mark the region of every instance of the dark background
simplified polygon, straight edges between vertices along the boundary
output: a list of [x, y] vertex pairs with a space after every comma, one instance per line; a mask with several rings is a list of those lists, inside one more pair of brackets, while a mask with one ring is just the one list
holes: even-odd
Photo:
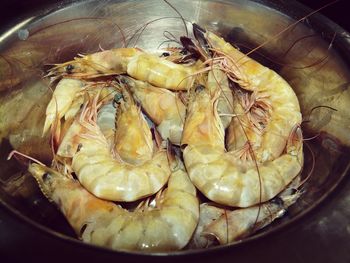
[[[29, 10], [33, 10], [34, 9], [39, 10], [44, 6], [51, 4], [61, 2], [58, 0], [0, 0], [0, 25], [12, 23], [19, 21], [22, 16]], [[340, 0], [335, 3], [322, 10], [321, 13], [325, 15], [335, 22], [349, 31], [350, 29], [349, 9], [346, 5], [350, 2], [346, 0]], [[302, 3], [313, 9], [317, 9], [333, 1], [331, 0], [298, 0]], [[288, 0], [286, 0], [280, 0], [284, 2]]]

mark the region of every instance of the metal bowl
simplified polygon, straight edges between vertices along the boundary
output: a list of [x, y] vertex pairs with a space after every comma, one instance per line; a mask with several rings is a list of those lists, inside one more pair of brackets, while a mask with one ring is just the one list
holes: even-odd
[[[169, 37], [177, 39], [185, 33], [184, 22], [170, 6], [161, 0], [138, 1], [93, 1], [76, 1], [52, 6], [29, 17], [3, 33], [0, 38], [0, 203], [14, 214], [36, 229], [76, 246], [82, 246], [99, 252], [107, 250], [83, 243], [75, 239], [73, 232], [59, 211], [43, 197], [33, 179], [16, 160], [5, 160], [10, 151], [15, 149], [48, 163], [51, 157], [48, 138], [41, 136], [45, 111], [51, 92], [48, 88], [48, 80], [43, 78], [48, 65], [72, 59], [77, 53], [90, 53], [114, 47], [121, 47], [123, 43], [151, 50], [167, 45]], [[350, 103], [349, 83], [350, 79], [348, 64], [350, 56], [349, 34], [331, 21], [318, 14], [299, 19], [311, 13], [308, 9], [294, 1], [253, 1], [233, 0], [191, 1], [180, 0], [170, 2], [184, 18], [188, 27], [194, 22], [221, 35], [245, 52], [261, 45], [252, 55], [255, 59], [275, 70], [290, 83], [299, 98], [304, 118], [303, 127], [306, 142], [303, 178], [310, 177], [304, 186], [305, 192], [297, 203], [290, 208], [287, 215], [254, 235], [241, 241], [224, 246], [202, 250], [187, 250], [156, 255], [193, 255], [221, 250], [264, 238], [277, 230], [282, 231], [316, 207], [330, 194], [347, 174], [350, 166], [350, 116], [346, 113]], [[143, 253], [119, 252], [110, 252], [125, 257]]]

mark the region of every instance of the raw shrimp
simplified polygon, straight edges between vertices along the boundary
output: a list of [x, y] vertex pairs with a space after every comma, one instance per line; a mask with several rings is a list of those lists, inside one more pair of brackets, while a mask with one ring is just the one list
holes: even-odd
[[143, 109], [153, 122], [157, 125], [157, 129], [164, 140], [169, 139], [174, 144], [179, 145], [181, 140], [186, 111], [186, 107], [180, 98], [178, 94], [165, 89], [155, 87], [145, 82], [135, 80], [131, 78], [124, 77], [123, 80], [130, 89], [136, 99], [141, 105]]
[[76, 78], [92, 78], [109, 75], [127, 74], [139, 80], [148, 82], [153, 85], [163, 88], [175, 90], [188, 90], [192, 83], [192, 75], [196, 70], [196, 66], [187, 66], [174, 63], [158, 56], [146, 53], [134, 48], [118, 48], [95, 53], [81, 57], [65, 63], [56, 65], [51, 71], [50, 75], [67, 75]]
[[[272, 160], [280, 156], [285, 146], [287, 139], [293, 128], [296, 124], [300, 124], [302, 119], [298, 100], [293, 90], [285, 80], [275, 72], [253, 60], [236, 49], [233, 46], [211, 32], [207, 31], [205, 36], [210, 46], [212, 51], [216, 54], [211, 62], [223, 70], [232, 81], [237, 83], [242, 89], [240, 93], [236, 88], [235, 93], [236, 105], [235, 110], [236, 118], [232, 123], [231, 132], [235, 134], [234, 139], [243, 140], [242, 142], [234, 144], [231, 140], [227, 143], [232, 146], [229, 150], [236, 149], [241, 156], [249, 154], [252, 149], [254, 151], [255, 159], [260, 162]], [[254, 159], [250, 155], [249, 159]]]
[[[72, 123], [74, 118], [85, 101], [85, 97], [94, 97], [99, 92], [103, 98], [99, 103], [104, 103], [114, 97], [117, 88], [115, 82], [84, 82], [79, 80], [62, 78], [58, 83], [51, 99], [46, 109], [46, 117], [43, 132], [44, 135], [51, 126], [52, 135], [56, 144], [60, 144], [68, 128]], [[63, 126], [61, 121], [64, 118]]]
[[183, 154], [186, 168], [193, 183], [203, 194], [211, 200], [221, 204], [240, 207], [248, 207], [271, 199], [284, 189], [301, 170], [303, 159], [302, 146], [303, 146], [301, 130], [298, 123], [295, 123], [295, 127], [289, 136], [284, 154], [274, 160], [258, 164], [253, 161], [243, 161], [238, 158], [231, 152], [226, 152], [224, 140], [224, 130], [220, 119], [217, 112], [218, 92], [211, 95], [211, 92], [203, 86], [198, 86], [191, 95], [182, 139]]
[[222, 122], [224, 128], [228, 127], [231, 121], [233, 113], [233, 95], [229, 85], [228, 79], [225, 73], [219, 69], [214, 68], [208, 72], [208, 76], [207, 85], [208, 89], [215, 93], [215, 90], [220, 90], [220, 95], [218, 101], [218, 105], [217, 110]]
[[134, 201], [153, 194], [160, 190], [166, 183], [169, 177], [170, 173], [169, 163], [167, 157], [166, 151], [162, 149], [156, 149], [153, 154], [151, 159], [140, 165], [132, 165], [116, 159], [112, 155], [107, 141], [96, 123], [97, 111], [97, 98], [96, 96], [91, 106], [85, 106], [79, 118], [74, 121], [62, 142], [64, 148], [69, 150], [69, 153], [73, 153], [72, 163], [71, 167], [84, 187], [96, 196], [107, 200], [118, 201]]
[[119, 250], [140, 250], [157, 252], [183, 249], [189, 241], [196, 227], [199, 216], [199, 206], [195, 188], [192, 184], [180, 161], [171, 161], [171, 175], [169, 179], [168, 186], [157, 201], [156, 207], [130, 212], [111, 202], [99, 199], [84, 189], [78, 182], [44, 166], [34, 163], [30, 165], [29, 171], [35, 178], [45, 196], [57, 205], [75, 231], [78, 237], [86, 242]]
[[84, 85], [84, 82], [75, 79], [63, 78], [58, 83], [54, 92], [53, 93], [52, 98], [47, 107], [46, 112], [46, 117], [44, 126], [43, 131], [43, 135], [47, 132], [56, 119], [61, 119], [68, 112], [72, 105], [74, 100], [77, 95], [82, 89]]
[[117, 110], [113, 102], [113, 101], [110, 102], [104, 105], [98, 110], [97, 123], [100, 129], [107, 141], [110, 146], [112, 150], [114, 146], [115, 128], [115, 119]]
[[218, 242], [221, 244], [227, 244], [241, 239], [248, 236], [272, 223], [275, 219], [282, 217], [285, 213], [288, 207], [294, 204], [302, 194], [302, 192], [293, 187], [299, 182], [300, 176], [298, 176], [286, 189], [273, 199], [268, 202], [250, 207], [246, 208], [241, 208], [233, 210], [229, 208], [221, 207], [214, 204], [204, 203], [200, 205], [200, 220], [192, 239], [189, 244], [189, 247], [194, 248], [206, 248], [214, 245]]
[[116, 103], [118, 104], [116, 118], [115, 145], [114, 149], [120, 158], [130, 164], [135, 165], [139, 165], [144, 163], [147, 161], [152, 159], [153, 153], [153, 144], [152, 135], [150, 128], [139, 107], [135, 103], [133, 99], [127, 90], [123, 88], [123, 92], [120, 98], [116, 99]]
[[60, 64], [58, 64], [50, 70], [49, 76], [54, 75], [68, 76], [72, 77], [81, 78], [93, 78], [103, 76], [113, 75], [126, 73], [128, 65], [131, 59], [142, 53], [142, 51], [138, 49], [134, 48], [114, 48], [116, 49], [107, 50], [87, 55], [82, 55], [79, 57], [74, 58], [74, 60], [70, 61]]

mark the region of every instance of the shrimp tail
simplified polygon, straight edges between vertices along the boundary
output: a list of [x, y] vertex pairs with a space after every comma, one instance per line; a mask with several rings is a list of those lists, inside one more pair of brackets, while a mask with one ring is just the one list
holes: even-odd
[[199, 59], [201, 56], [201, 54], [197, 45], [193, 42], [191, 38], [185, 36], [181, 36], [183, 37], [180, 37], [180, 41], [185, 51], [186, 51], [192, 55], [192, 58], [197, 59]]
[[198, 24], [194, 23], [193, 24], [193, 32], [196, 39], [199, 43], [202, 48], [209, 57], [213, 56], [212, 55], [212, 52], [210, 51], [210, 47], [209, 43], [206, 38], [205, 36], [206, 30], [199, 26]]
[[297, 155], [301, 153], [299, 152], [302, 151], [302, 145], [303, 137], [301, 128], [299, 125], [295, 125], [292, 129], [288, 138], [286, 146], [286, 152], [293, 155]]
[[191, 57], [197, 59], [201, 58], [205, 60], [213, 55], [208, 42], [205, 36], [205, 34], [206, 30], [202, 28], [198, 25], [194, 23], [193, 26], [193, 31], [195, 38], [197, 41], [197, 43], [194, 43], [190, 37], [184, 36], [180, 37], [180, 41], [186, 51], [190, 53], [193, 56]]
[[176, 167], [177, 165], [177, 163], [176, 154], [173, 146], [169, 139], [167, 141], [167, 155], [171, 170], [173, 170], [172, 168]]
[[163, 140], [160, 134], [157, 130], [158, 129], [152, 128], [151, 127], [151, 132], [154, 139], [156, 145], [158, 149], [161, 149], [162, 148], [162, 144]]

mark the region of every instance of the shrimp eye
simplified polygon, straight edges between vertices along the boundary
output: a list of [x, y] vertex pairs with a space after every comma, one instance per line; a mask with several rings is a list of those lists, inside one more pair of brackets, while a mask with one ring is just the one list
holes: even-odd
[[271, 202], [277, 204], [279, 206], [283, 206], [284, 205], [284, 201], [279, 197], [278, 196], [276, 197], [275, 198], [271, 200]]
[[121, 76], [120, 81], [122, 84], [127, 84], [128, 82], [128, 80], [126, 78], [122, 77]]
[[51, 175], [48, 173], [44, 173], [42, 176], [42, 178], [44, 182], [48, 180], [49, 178], [50, 180]]
[[294, 195], [298, 190], [294, 188], [292, 188], [291, 191], [291, 195]]
[[206, 88], [202, 85], [197, 85], [195, 89], [195, 92], [198, 93], [204, 90]]
[[161, 56], [163, 57], [167, 57], [171, 55], [170, 54], [169, 52], [163, 52]]
[[76, 153], [77, 152], [78, 153], [81, 149], [83, 145], [80, 143], [79, 142], [77, 149]]
[[119, 104], [121, 99], [123, 99], [123, 95], [119, 93], [115, 95], [114, 98], [114, 102], [118, 104]]
[[72, 70], [74, 70], [74, 66], [72, 64], [68, 64], [65, 69], [68, 74], [72, 73]]
[[86, 224], [85, 224], [81, 227], [80, 232], [80, 236], [82, 236], [88, 225]]
[[184, 47], [180, 52], [180, 54], [185, 55], [188, 53], [186, 49]]

